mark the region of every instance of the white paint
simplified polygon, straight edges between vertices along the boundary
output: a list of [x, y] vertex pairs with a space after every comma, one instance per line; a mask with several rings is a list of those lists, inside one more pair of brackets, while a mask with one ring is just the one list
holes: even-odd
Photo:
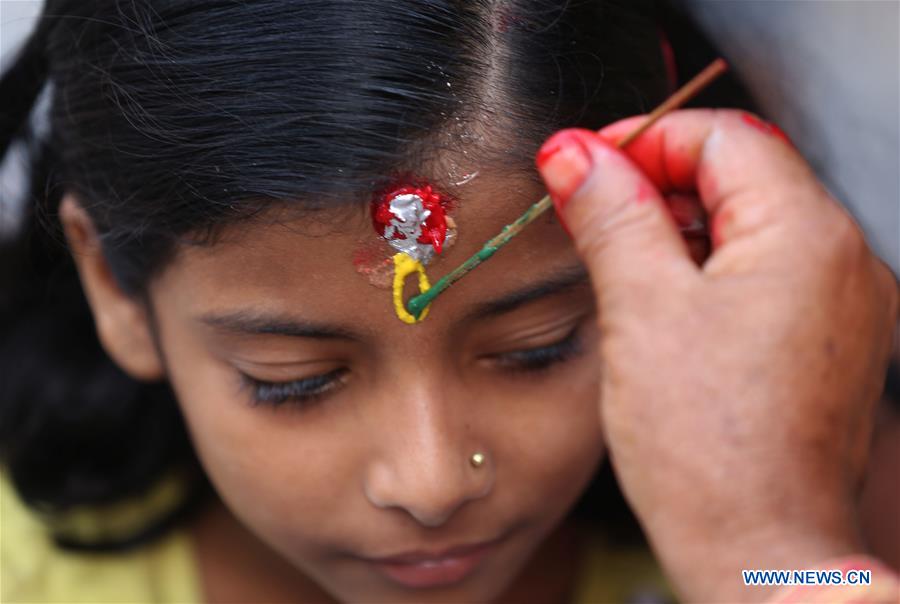
[[453, 183], [454, 186], [461, 186], [467, 184], [473, 180], [479, 175], [479, 170], [469, 174], [464, 175], [462, 179], [458, 181]]

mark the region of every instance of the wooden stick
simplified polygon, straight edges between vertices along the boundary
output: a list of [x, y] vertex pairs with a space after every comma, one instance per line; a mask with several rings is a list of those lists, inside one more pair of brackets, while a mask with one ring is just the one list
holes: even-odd
[[[495, 253], [543, 213], [553, 205], [549, 194], [533, 205], [514, 222], [506, 226], [477, 252], [456, 268], [438, 281], [427, 291], [411, 298], [407, 305], [409, 313], [418, 319], [427, 306], [441, 293]], [[632, 142], [663, 116], [687, 102], [728, 69], [727, 63], [720, 58], [712, 63], [651, 112], [639, 126], [618, 142], [617, 147], [622, 149]]]
[[711, 83], [728, 69], [727, 61], [719, 57], [650, 113], [642, 124], [619, 142], [617, 146], [623, 149], [643, 133], [664, 115], [686, 103]]

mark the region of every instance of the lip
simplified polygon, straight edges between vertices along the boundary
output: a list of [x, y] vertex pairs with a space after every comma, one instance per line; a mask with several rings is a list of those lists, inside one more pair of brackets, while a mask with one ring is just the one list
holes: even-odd
[[437, 587], [451, 585], [462, 581], [475, 571], [484, 559], [495, 550], [501, 539], [495, 539], [491, 541], [455, 547], [438, 552], [414, 551], [392, 556], [367, 560], [383, 575], [389, 579], [406, 587], [417, 588]]

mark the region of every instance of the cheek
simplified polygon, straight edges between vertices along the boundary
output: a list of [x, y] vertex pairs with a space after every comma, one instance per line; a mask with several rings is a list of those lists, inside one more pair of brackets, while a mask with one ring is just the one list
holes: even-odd
[[[517, 482], [516, 490], [526, 502], [529, 508], [551, 514], [554, 509], [559, 515], [579, 496], [593, 475], [604, 455], [604, 445], [599, 421], [598, 402], [599, 383], [595, 359], [591, 356], [582, 360], [561, 376], [548, 381], [540, 387], [522, 386], [509, 391], [510, 404], [505, 406], [507, 411], [497, 432], [503, 436], [493, 439], [495, 446], [502, 446], [508, 480]], [[554, 493], [555, 497], [546, 497], [547, 493]]]

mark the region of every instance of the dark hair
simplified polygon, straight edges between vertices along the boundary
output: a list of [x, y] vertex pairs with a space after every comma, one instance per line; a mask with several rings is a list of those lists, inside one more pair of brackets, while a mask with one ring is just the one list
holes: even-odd
[[[75, 194], [98, 230], [104, 254], [121, 288], [137, 297], [182, 241], [208, 243], [223, 225], [257, 215], [275, 204], [307, 210], [367, 200], [382, 178], [434, 159], [434, 152], [474, 154], [480, 164], [498, 163], [529, 174], [534, 152], [545, 137], [562, 126], [597, 126], [653, 107], [666, 93], [654, 3], [633, 1], [527, 0], [253, 0], [49, 0], [36, 30], [0, 84], [0, 154], [18, 139], [30, 148], [32, 185], [23, 228], [0, 246], [0, 452], [20, 495], [33, 507], [59, 513], [76, 506], [113, 502], [142, 492], [176, 466], [198, 467], [176, 402], [166, 384], [141, 384], [126, 376], [101, 350], [72, 262], [61, 241], [56, 215], [63, 190]], [[33, 105], [45, 89], [49, 102], [47, 134], [35, 135], [28, 122]], [[136, 543], [154, 531], [149, 528], [124, 540]]]

